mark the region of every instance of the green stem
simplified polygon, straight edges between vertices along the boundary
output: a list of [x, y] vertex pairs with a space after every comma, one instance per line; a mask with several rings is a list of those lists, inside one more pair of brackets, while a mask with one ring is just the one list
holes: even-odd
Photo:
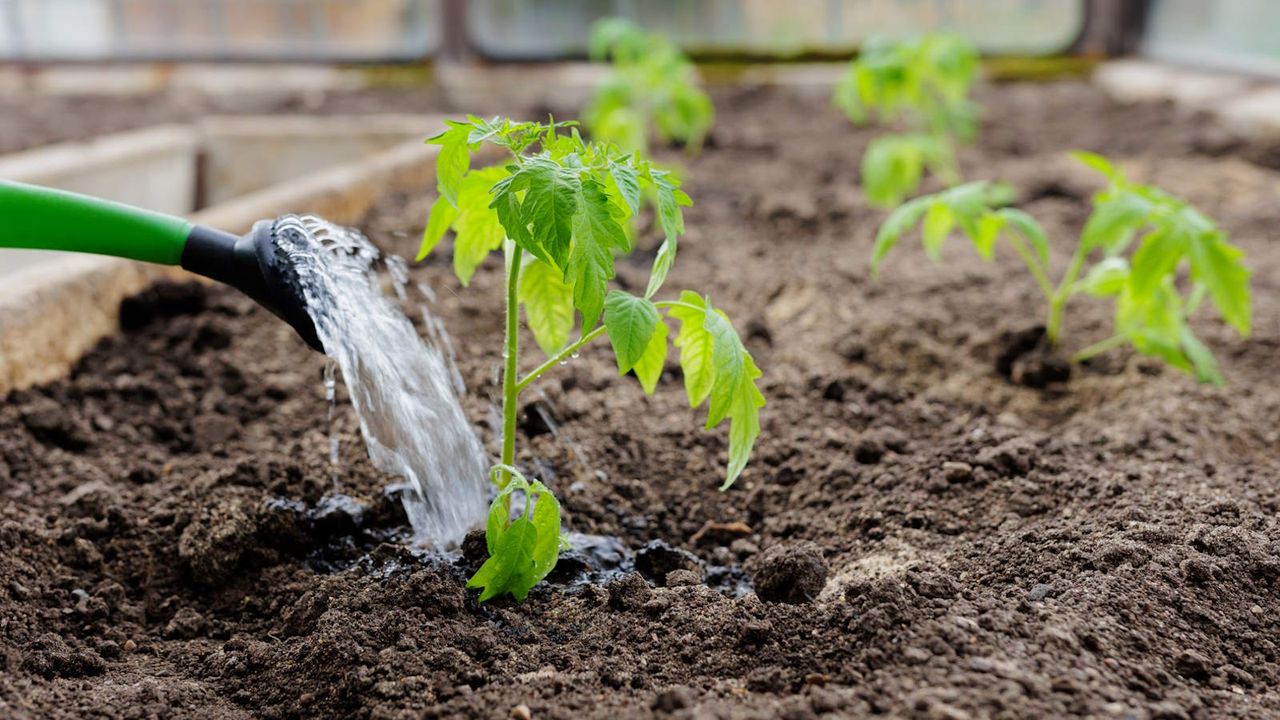
[[[519, 246], [513, 244], [513, 248], [507, 255], [507, 278], [506, 323], [504, 353], [503, 399], [503, 423], [501, 464], [509, 467], [514, 465], [515, 453], [515, 431], [518, 407], [518, 397], [520, 388], [517, 382], [518, 364], [518, 283], [523, 251]], [[505, 487], [511, 478], [510, 471], [503, 469], [500, 474], [499, 487]]]
[[[560, 364], [591, 342], [606, 332], [605, 326], [599, 325], [591, 331], [585, 334], [577, 341], [558, 352], [528, 374], [516, 384], [516, 393], [521, 392], [534, 382], [542, 375], [549, 370]], [[705, 309], [681, 301], [658, 301], [653, 304], [660, 308], [682, 307], [704, 313]]]
[[1060, 283], [1050, 299], [1048, 315], [1046, 322], [1046, 339], [1051, 347], [1056, 347], [1060, 341], [1063, 315], [1067, 301], [1074, 292], [1074, 286], [1082, 270], [1088, 254], [1082, 244], [1077, 247], [1070, 264]]
[[948, 187], [955, 187], [963, 182], [963, 177], [960, 172], [958, 161], [955, 154], [955, 148], [952, 138], [946, 134], [938, 134], [937, 137], [943, 149], [942, 155], [939, 163], [935, 170], [940, 180]]
[[1185, 316], [1189, 317], [1195, 313], [1201, 305], [1207, 294], [1207, 286], [1202, 284], [1197, 283], [1194, 287], [1186, 306]]
[[590, 332], [583, 335], [579, 340], [560, 351], [532, 371], [516, 384], [516, 392], [521, 392], [547, 371], [564, 361], [596, 338], [605, 333], [606, 329], [602, 324]]
[[1071, 359], [1072, 363], [1079, 363], [1119, 346], [1123, 345], [1128, 339], [1122, 335], [1114, 335], [1104, 340], [1097, 342], [1082, 349], [1073, 355]]
[[699, 312], [706, 312], [706, 308], [697, 306], [680, 301], [658, 301], [653, 304], [659, 308], [664, 308], [681, 307], [693, 310]]
[[1039, 261], [1030, 250], [1020, 236], [1011, 233], [1009, 237], [1014, 248], [1027, 266], [1048, 301], [1052, 303], [1056, 290]]

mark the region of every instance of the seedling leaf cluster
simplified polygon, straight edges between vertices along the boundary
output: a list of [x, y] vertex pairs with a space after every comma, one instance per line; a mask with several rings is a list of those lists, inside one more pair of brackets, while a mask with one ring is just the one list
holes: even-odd
[[592, 28], [590, 55], [593, 60], [611, 62], [612, 71], [584, 111], [583, 118], [593, 140], [613, 142], [626, 150], [645, 151], [650, 137], [655, 135], [664, 143], [677, 142], [693, 150], [700, 148], [714, 121], [714, 107], [709, 97], [698, 85], [696, 68], [674, 43], [662, 34], [645, 32], [627, 19], [611, 18], [598, 21]]
[[869, 42], [836, 85], [833, 102], [857, 125], [877, 124], [900, 131], [873, 139], [864, 154], [861, 167], [862, 186], [869, 202], [882, 207], [894, 207], [916, 192], [926, 171], [935, 174], [947, 185], [957, 185], [961, 180], [954, 149], [957, 141], [971, 142], [977, 130], [978, 107], [968, 98], [979, 67], [977, 51], [965, 40], [948, 35], [929, 35], [917, 39], [893, 42], [881, 40]]
[[919, 224], [926, 254], [937, 261], [944, 243], [957, 229], [984, 259], [991, 260], [1001, 238], [1016, 252], [1031, 273], [1046, 300], [1045, 339], [1052, 348], [1061, 344], [1065, 310], [1070, 299], [1081, 293], [1114, 301], [1113, 334], [1076, 352], [1071, 358], [1079, 362], [1126, 343], [1141, 353], [1159, 358], [1207, 383], [1222, 384], [1224, 379], [1212, 352], [1194, 333], [1187, 321], [1208, 299], [1223, 320], [1243, 337], [1251, 333], [1252, 299], [1244, 254], [1213, 221], [1186, 202], [1154, 186], [1132, 182], [1108, 160], [1096, 154], [1076, 152], [1075, 159], [1103, 175], [1107, 186], [1092, 198], [1093, 208], [1065, 271], [1056, 284], [1050, 278], [1049, 247], [1045, 232], [1029, 214], [1008, 206], [1013, 194], [1007, 186], [983, 182], [970, 183], [908, 201], [886, 218], [877, 235], [870, 265], [875, 275], [883, 259], [901, 237]]
[[[675, 339], [690, 407], [707, 406], [707, 428], [729, 421], [729, 461], [723, 487], [728, 488], [743, 471], [759, 431], [759, 410], [766, 402], [756, 385], [761, 373], [726, 315], [701, 294], [686, 290], [673, 300], [655, 300], [674, 262], [684, 226], [683, 209], [693, 203], [672, 174], [653, 165], [638, 152], [624, 152], [611, 142], [584, 142], [573, 123], [514, 122], [503, 117], [486, 120], [472, 116], [464, 122], [449, 121], [445, 131], [427, 141], [441, 146], [437, 165], [439, 197], [431, 209], [418, 258], [426, 258], [450, 229], [454, 232], [453, 263], [457, 277], [465, 286], [490, 252], [502, 249], [506, 275], [506, 320], [504, 353], [502, 458], [492, 478], [500, 491], [491, 509], [486, 532], [491, 558], [469, 584], [483, 588], [482, 600], [508, 593], [520, 599], [554, 567], [560, 520], [559, 506], [548, 487], [525, 479], [514, 468], [518, 393], [602, 335], [608, 335], [621, 374], [634, 373], [645, 393], [654, 393], [672, 343], [667, 321], [679, 323]], [[634, 250], [629, 226], [645, 202], [652, 202], [663, 237], [643, 296], [609, 287], [615, 275], [615, 257]], [[519, 309], [547, 361], [519, 377]], [[510, 161], [497, 167], [471, 168], [471, 161], [484, 144], [507, 150]], [[523, 498], [522, 512], [512, 517], [516, 497]]]

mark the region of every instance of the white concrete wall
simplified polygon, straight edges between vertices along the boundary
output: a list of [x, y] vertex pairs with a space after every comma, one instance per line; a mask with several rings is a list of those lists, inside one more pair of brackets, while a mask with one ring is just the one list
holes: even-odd
[[[170, 214], [185, 215], [194, 209], [197, 136], [194, 128], [179, 126], [160, 126], [144, 130], [105, 136], [82, 142], [71, 142], [0, 157], [0, 178], [77, 192]], [[67, 262], [69, 254], [44, 251], [0, 249], [0, 277], [43, 263]]]

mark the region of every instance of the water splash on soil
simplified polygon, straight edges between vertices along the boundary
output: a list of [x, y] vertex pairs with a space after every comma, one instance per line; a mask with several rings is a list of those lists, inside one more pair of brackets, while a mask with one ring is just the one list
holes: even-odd
[[[484, 514], [487, 503], [486, 456], [459, 403], [455, 390], [456, 378], [439, 346], [425, 342], [398, 306], [380, 289], [376, 269], [386, 267], [395, 281], [397, 295], [403, 297], [405, 281], [404, 262], [397, 258], [385, 258], [359, 231], [337, 226], [317, 217], [286, 215], [275, 221], [276, 246], [288, 256], [322, 344], [341, 369], [371, 459], [378, 468], [406, 479], [411, 491], [403, 493], [403, 503], [417, 540], [442, 548], [458, 544], [468, 529]], [[429, 323], [433, 336], [443, 337], [443, 326]]]

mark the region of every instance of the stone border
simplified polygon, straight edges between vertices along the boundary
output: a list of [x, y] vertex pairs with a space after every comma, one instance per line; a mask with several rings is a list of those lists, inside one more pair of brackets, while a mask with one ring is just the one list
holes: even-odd
[[[180, 269], [98, 256], [82, 256], [63, 263], [38, 265], [8, 276], [0, 287], [0, 398], [10, 391], [63, 377], [100, 339], [118, 331], [119, 301], [161, 279], [196, 279]], [[382, 193], [423, 189], [431, 187], [437, 147], [413, 140], [360, 160], [340, 165], [288, 183], [274, 186], [194, 214], [191, 220], [234, 232], [246, 232], [256, 220], [293, 212], [312, 212], [342, 224], [357, 221]], [[424, 133], [432, 128], [424, 117]]]

